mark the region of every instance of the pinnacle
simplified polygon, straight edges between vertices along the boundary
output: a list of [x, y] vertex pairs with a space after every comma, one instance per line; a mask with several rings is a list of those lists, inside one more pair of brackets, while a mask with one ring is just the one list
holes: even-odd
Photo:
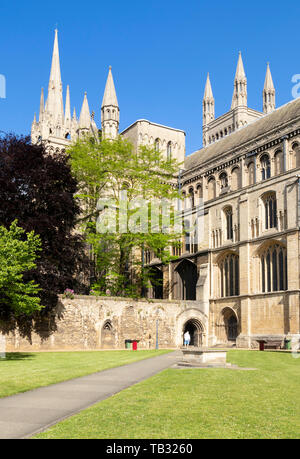
[[246, 76], [243, 63], [242, 55], [241, 51], [239, 51], [239, 55], [237, 67], [236, 72], [235, 79], [238, 80], [245, 78]]
[[109, 106], [111, 106], [118, 107], [118, 103], [112, 72], [112, 67], [110, 66], [107, 80], [103, 99], [102, 103], [102, 107]]
[[267, 68], [265, 80], [264, 87], [265, 90], [275, 90], [274, 85], [270, 69], [269, 61], [267, 64]]
[[213, 99], [213, 94], [210, 81], [209, 73], [208, 72], [206, 83], [204, 95], [204, 99]]

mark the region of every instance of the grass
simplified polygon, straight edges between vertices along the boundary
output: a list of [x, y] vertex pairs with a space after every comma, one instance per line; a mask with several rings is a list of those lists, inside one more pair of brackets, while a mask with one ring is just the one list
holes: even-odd
[[169, 369], [149, 379], [129, 388], [102, 402], [54, 426], [47, 431], [38, 435], [37, 438], [60, 439], [101, 439], [209, 439], [218, 438], [227, 439], [300, 438], [300, 361], [285, 353], [245, 351], [233, 350], [228, 353], [228, 361], [246, 367], [255, 367], [257, 371], [246, 371], [219, 369], [189, 369], [181, 370]]
[[136, 352], [123, 350], [125, 351], [62, 352], [28, 353], [10, 353], [6, 355], [6, 359], [0, 359], [0, 398], [44, 386], [45, 386], [101, 371], [110, 368], [127, 364], [136, 361], [162, 354], [170, 351], [142, 350]]

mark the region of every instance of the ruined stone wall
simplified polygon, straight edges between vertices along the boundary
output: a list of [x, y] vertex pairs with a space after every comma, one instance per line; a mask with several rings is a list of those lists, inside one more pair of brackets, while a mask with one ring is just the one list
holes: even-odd
[[139, 340], [138, 348], [143, 349], [154, 349], [156, 345], [156, 329], [158, 320], [158, 339], [160, 348], [174, 348], [181, 345], [184, 322], [193, 317], [199, 319], [207, 329], [207, 319], [198, 307], [197, 302], [158, 300], [153, 301], [118, 298], [107, 298], [88, 296], [75, 296], [75, 299], [64, 299], [60, 297], [55, 313], [55, 327], [50, 319], [48, 329], [46, 319], [41, 331], [32, 333], [31, 338], [23, 337], [21, 331], [16, 329], [6, 336], [7, 351], [71, 350], [100, 349], [125, 349], [125, 340]]

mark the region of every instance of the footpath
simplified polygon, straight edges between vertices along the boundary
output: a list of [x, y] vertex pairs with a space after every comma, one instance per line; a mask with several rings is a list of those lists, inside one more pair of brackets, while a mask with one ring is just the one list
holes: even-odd
[[94, 404], [112, 396], [117, 393], [133, 385], [154, 375], [175, 364], [178, 357], [178, 351], [136, 362], [67, 381], [0, 399], [0, 439], [18, 439], [29, 438], [36, 434]]

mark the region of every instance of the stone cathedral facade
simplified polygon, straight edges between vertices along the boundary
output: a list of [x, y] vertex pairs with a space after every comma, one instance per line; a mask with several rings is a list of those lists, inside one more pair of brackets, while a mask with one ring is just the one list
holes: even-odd
[[[149, 299], [163, 303], [163, 314], [168, 318], [168, 304], [172, 305], [173, 344], [180, 346], [183, 334], [187, 329], [191, 332], [193, 345], [213, 345], [233, 343], [240, 347], [257, 347], [257, 340], [262, 339], [283, 341], [286, 337], [298, 346], [300, 338], [300, 231], [300, 98], [277, 109], [275, 103], [275, 89], [268, 63], [262, 95], [262, 112], [249, 108], [247, 102], [247, 80], [240, 52], [235, 76], [232, 103], [228, 112], [215, 119], [215, 102], [209, 75], [206, 83], [203, 101], [203, 148], [185, 157], [185, 133], [181, 130], [168, 127], [142, 119], [135, 122], [119, 134], [128, 138], [137, 146], [141, 144], [155, 144], [169, 157], [173, 157], [185, 164], [177, 177], [186, 205], [185, 214], [191, 223], [196, 219], [200, 205], [203, 210], [203, 231], [194, 238], [190, 233], [182, 241], [182, 248], [174, 253], [178, 258], [166, 267], [150, 253], [145, 253], [147, 265], [161, 285], [156, 283], [148, 293]], [[62, 151], [74, 140], [86, 133], [97, 136], [99, 131], [85, 93], [79, 119], [74, 111], [71, 117], [70, 90], [67, 86], [65, 106], [60, 70], [58, 38], [56, 30], [47, 100], [45, 104], [43, 89], [41, 95], [39, 119], [34, 118], [32, 126], [32, 142], [45, 141], [49, 149]], [[101, 135], [114, 139], [119, 133], [120, 112], [112, 72], [110, 67], [101, 108]], [[122, 328], [122, 324], [116, 325], [103, 321], [104, 332], [116, 336], [121, 330], [112, 330], [113, 326]], [[181, 304], [176, 316], [173, 305]]]

